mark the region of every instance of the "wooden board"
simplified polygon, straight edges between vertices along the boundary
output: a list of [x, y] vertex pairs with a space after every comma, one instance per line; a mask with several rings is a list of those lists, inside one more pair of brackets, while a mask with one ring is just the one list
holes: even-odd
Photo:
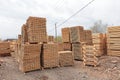
[[109, 56], [120, 56], [120, 50], [116, 51], [118, 50], [108, 50], [107, 53]]
[[120, 50], [120, 44], [108, 44], [107, 49], [116, 50]]
[[93, 39], [102, 38], [103, 38], [103, 34], [101, 33], [93, 33], [92, 36]]
[[111, 26], [113, 27], [108, 27], [107, 30], [109, 32], [119, 32], [120, 30], [120, 26]]

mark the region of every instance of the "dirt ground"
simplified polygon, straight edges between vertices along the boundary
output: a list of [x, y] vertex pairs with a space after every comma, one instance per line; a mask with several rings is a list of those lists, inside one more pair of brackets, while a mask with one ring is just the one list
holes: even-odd
[[29, 72], [25, 74], [20, 71], [19, 71], [18, 67], [18, 63], [11, 57], [0, 57], [0, 58], [3, 62], [1, 63], [0, 70], [0, 80], [120, 80], [120, 57], [103, 56], [99, 58], [99, 66], [95, 67], [89, 66], [84, 66], [82, 62], [83, 61], [75, 61], [75, 65], [70, 67], [63, 67], [51, 69], [40, 70], [36, 71]]

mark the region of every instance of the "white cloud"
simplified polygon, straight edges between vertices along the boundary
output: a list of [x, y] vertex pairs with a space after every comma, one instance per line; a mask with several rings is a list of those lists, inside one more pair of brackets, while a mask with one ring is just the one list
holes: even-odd
[[[48, 34], [54, 34], [54, 30], [51, 32], [49, 32], [50, 30], [54, 28], [55, 21], [56, 23], [57, 21], [59, 25], [61, 23], [65, 20], [90, 1], [92, 0], [21, 0], [0, 0], [0, 37], [5, 38], [11, 37], [16, 38], [17, 36], [21, 31], [21, 25], [25, 23], [27, 18], [30, 16], [46, 17], [47, 19], [47, 28]], [[94, 2], [82, 11], [72, 18], [67, 22], [58, 28], [59, 34], [60, 32], [62, 27], [68, 26], [81, 25], [85, 26], [85, 28], [87, 28], [91, 26], [96, 20], [101, 20], [105, 23], [107, 23], [110, 25], [120, 25], [120, 20], [119, 16], [120, 12], [120, 4], [119, 6], [120, 0], [95, 0]]]

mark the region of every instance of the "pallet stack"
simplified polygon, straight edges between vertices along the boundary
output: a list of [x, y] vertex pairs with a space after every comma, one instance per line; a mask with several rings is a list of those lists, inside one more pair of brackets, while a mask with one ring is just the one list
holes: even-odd
[[10, 41], [10, 48], [11, 52], [15, 52], [15, 46], [17, 42], [16, 40], [12, 40], [14, 41]]
[[77, 43], [84, 42], [84, 37], [83, 33], [84, 35], [84, 30], [82, 26], [74, 26], [76, 27], [71, 27], [70, 30], [70, 38], [72, 43]]
[[10, 55], [11, 50], [10, 49], [10, 43], [8, 42], [0, 42], [0, 56], [3, 56]]
[[44, 44], [43, 47], [42, 61], [42, 63], [43, 68], [52, 68], [60, 66], [59, 65], [58, 51], [57, 46], [59, 45], [55, 44]]
[[40, 44], [22, 44], [21, 51], [20, 60], [19, 65], [20, 63], [19, 69], [23, 72], [31, 71], [34, 70], [41, 69], [40, 57], [41, 53], [40, 55], [41, 50], [41, 46], [43, 45]]
[[58, 43], [58, 51], [71, 51], [72, 50], [72, 46], [71, 43]]
[[41, 59], [42, 45], [40, 44], [47, 43], [47, 39], [46, 24], [46, 20], [45, 18], [33, 17], [29, 17], [27, 20], [26, 25], [25, 23], [22, 27], [21, 35], [22, 33], [21, 45], [23, 45], [19, 48], [18, 46], [18, 50], [17, 53], [20, 53], [19, 56], [20, 57], [19, 62], [19, 64], [20, 62], [19, 67], [22, 72], [24, 72], [40, 69], [41, 67], [41, 62], [40, 62], [42, 58]]
[[103, 34], [104, 44], [104, 54], [108, 55], [107, 54], [107, 34], [105, 34], [107, 33]]
[[82, 47], [83, 51], [83, 63], [84, 65], [88, 65], [97, 66], [98, 62], [98, 60], [96, 56], [96, 51], [95, 46], [91, 45], [85, 45]]
[[76, 44], [72, 44], [72, 50], [74, 54], [74, 59], [77, 60], [83, 60], [82, 45], [83, 44], [77, 43]]
[[68, 28], [62, 28], [62, 42], [65, 43], [70, 43], [70, 28], [66, 27]]
[[59, 53], [58, 51], [59, 57], [59, 63], [61, 67], [66, 66], [73, 66], [74, 64], [74, 57], [72, 51], [60, 51]]
[[53, 44], [54, 40], [54, 36], [47, 36], [47, 41], [48, 43], [52, 42]]
[[92, 39], [92, 31], [90, 30], [84, 30], [85, 41], [83, 42], [86, 42], [87, 45], [92, 45], [93, 44]]
[[71, 51], [72, 48], [71, 47], [70, 34], [70, 28], [66, 27], [68, 28], [62, 28], [61, 32], [62, 30], [62, 43], [58, 43], [58, 51]]
[[21, 40], [24, 45], [27, 41], [28, 43], [28, 32], [27, 34], [28, 26], [25, 24], [24, 23], [21, 29], [22, 37], [21, 35], [22, 39], [23, 40]]
[[72, 50], [74, 55], [74, 59], [77, 60], [81, 60], [83, 59], [82, 55], [83, 57], [82, 52], [82, 47], [80, 46], [82, 46], [81, 42], [83, 42], [85, 38], [84, 35], [84, 31], [82, 26], [77, 26], [75, 27], [71, 27], [70, 30], [70, 38], [72, 45]]
[[93, 41], [94, 46], [95, 45], [97, 51], [96, 56], [102, 56], [104, 53], [105, 47], [105, 43], [104, 38], [102, 33], [95, 33], [92, 35]]
[[119, 43], [120, 39], [120, 26], [116, 26], [112, 27], [108, 27], [107, 34], [107, 49], [108, 53], [107, 51], [108, 55], [113, 56], [120, 56], [120, 41]]
[[47, 38], [46, 25], [46, 18], [30, 17], [29, 17], [26, 24], [27, 24], [28, 28], [27, 33], [28, 31], [28, 42], [31, 43], [36, 43], [43, 42], [47, 42]]

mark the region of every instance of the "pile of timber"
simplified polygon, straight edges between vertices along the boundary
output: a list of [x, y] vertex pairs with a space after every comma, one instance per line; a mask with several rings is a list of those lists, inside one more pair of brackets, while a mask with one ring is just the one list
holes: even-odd
[[102, 56], [105, 52], [105, 36], [104, 35], [106, 34], [100, 33], [94, 33], [93, 35], [92, 33], [93, 43], [95, 46], [97, 51], [96, 56]]
[[8, 42], [0, 42], [0, 56], [5, 56], [10, 55], [11, 50], [10, 49], [10, 43]]
[[81, 26], [76, 26], [74, 27], [70, 27], [70, 38], [72, 43], [77, 43], [84, 42], [84, 34], [83, 36], [84, 32], [83, 27]]
[[58, 51], [59, 57], [59, 62], [60, 66], [63, 66], [61, 67], [66, 66], [73, 66], [74, 64], [74, 59], [72, 51], [60, 51], [59, 53]]
[[120, 56], [120, 41], [119, 43], [120, 39], [120, 26], [116, 26], [112, 27], [108, 27], [107, 34], [107, 54], [111, 56]]
[[58, 43], [58, 51], [71, 51], [72, 50], [72, 46], [71, 43]]
[[56, 44], [44, 44], [43, 47], [42, 62], [43, 69], [44, 68], [50, 68], [59, 67], [59, 61], [58, 54], [58, 50], [57, 46], [59, 45]]
[[21, 29], [21, 38], [19, 38], [20, 36], [18, 37], [18, 41], [16, 47], [16, 56], [17, 60], [19, 63], [19, 69], [23, 72], [33, 71], [34, 70], [41, 69], [42, 65], [41, 66], [42, 62], [41, 64], [42, 56], [42, 47], [43, 43], [47, 43], [47, 39], [46, 24], [46, 18], [36, 17], [29, 17], [27, 20], [26, 24], [23, 25]]
[[92, 39], [92, 31], [90, 30], [84, 30], [84, 39], [85, 37], [84, 42], [88, 45], [92, 45], [93, 44]]
[[54, 40], [54, 36], [47, 36], [47, 42], [52, 42], [53, 44]]
[[70, 28], [66, 27], [67, 28], [62, 28], [62, 42], [65, 43], [70, 43], [71, 42], [70, 39]]
[[40, 55], [42, 45], [40, 44], [22, 44], [21, 48], [21, 52], [19, 64], [19, 69], [23, 72], [25, 72], [34, 70], [41, 69], [41, 65], [40, 60], [41, 58], [40, 57], [41, 53]]
[[98, 60], [96, 56], [96, 52], [97, 54], [95, 47], [96, 46], [90, 45], [84, 45], [82, 49], [83, 49], [83, 63], [84, 65], [88, 65], [97, 66], [98, 62]]

